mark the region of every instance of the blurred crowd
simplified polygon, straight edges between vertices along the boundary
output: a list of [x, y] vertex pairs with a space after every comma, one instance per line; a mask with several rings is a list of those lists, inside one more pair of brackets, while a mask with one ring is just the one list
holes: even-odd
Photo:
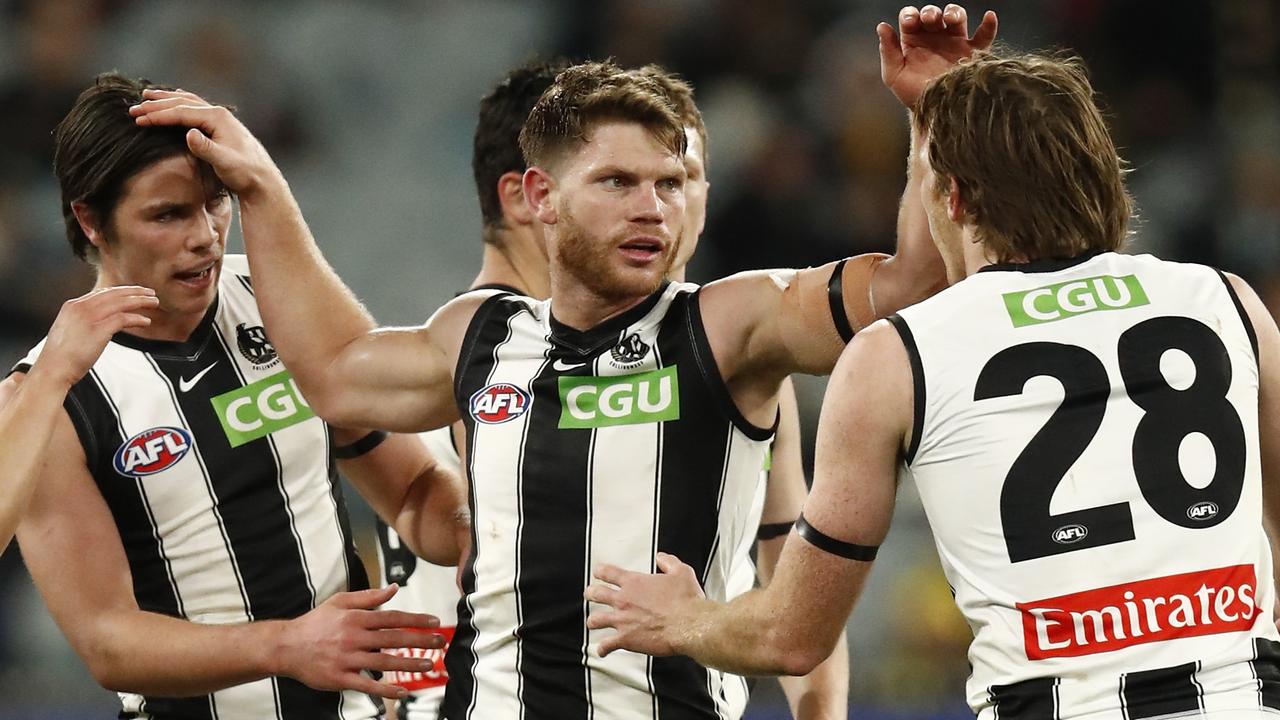
[[[659, 61], [693, 82], [709, 129], [710, 215], [690, 277], [703, 282], [742, 269], [816, 264], [858, 252], [891, 249], [907, 149], [907, 118], [880, 82], [874, 26], [896, 18], [897, 0], [401, 0], [178, 3], [159, 0], [0, 0], [0, 361], [7, 367], [41, 337], [63, 300], [88, 290], [93, 274], [68, 251], [52, 172], [51, 129], [94, 74], [111, 69], [178, 85], [235, 106], [281, 165], [330, 261], [383, 323], [418, 323], [471, 278], [479, 261], [480, 225], [468, 164], [477, 101], [509, 67], [536, 57], [613, 58], [627, 66]], [[1280, 4], [1272, 0], [1184, 0], [1175, 6], [1150, 0], [1031, 0], [968, 6], [975, 19], [986, 8], [1001, 13], [1001, 43], [1021, 49], [1064, 48], [1084, 56], [1110, 116], [1138, 209], [1131, 250], [1221, 266], [1251, 280], [1274, 309], [1280, 309], [1280, 38]], [[920, 508], [905, 487], [896, 527], [852, 626], [854, 703], [896, 717], [962, 717], [968, 631], [951, 606]], [[0, 560], [0, 716], [82, 701], [110, 707], [44, 616], [14, 550]], [[800, 383], [810, 437], [822, 383]]]

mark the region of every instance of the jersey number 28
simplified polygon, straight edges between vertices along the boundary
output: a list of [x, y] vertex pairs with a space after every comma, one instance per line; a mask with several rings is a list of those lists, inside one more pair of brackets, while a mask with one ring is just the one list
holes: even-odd
[[[1144, 500], [1166, 521], [1187, 528], [1207, 528], [1221, 523], [1234, 512], [1242, 492], [1245, 466], [1245, 434], [1239, 415], [1226, 397], [1232, 374], [1228, 351], [1221, 339], [1205, 324], [1187, 317], [1162, 317], [1145, 320], [1121, 334], [1118, 345], [1118, 363], [1128, 397], [1145, 412], [1135, 430], [1132, 446], [1133, 471]], [[1053, 515], [1049, 507], [1056, 488], [1093, 439], [1101, 425], [1112, 386], [1100, 358], [1080, 346], [1046, 342], [1032, 342], [1007, 348], [994, 356], [981, 371], [974, 393], [975, 401], [1022, 394], [1026, 381], [1043, 375], [1057, 379], [1065, 389], [1063, 401], [1013, 463], [1000, 495], [1001, 522], [1011, 562], [1017, 562], [1135, 539], [1129, 502], [1120, 502]], [[1179, 462], [1179, 448], [1190, 433], [1201, 433], [1213, 446], [1215, 465], [1212, 481], [1200, 489], [1189, 483]], [[1159, 368], [1165, 351], [1181, 350], [1194, 362], [1195, 381], [1183, 390], [1171, 386]]]

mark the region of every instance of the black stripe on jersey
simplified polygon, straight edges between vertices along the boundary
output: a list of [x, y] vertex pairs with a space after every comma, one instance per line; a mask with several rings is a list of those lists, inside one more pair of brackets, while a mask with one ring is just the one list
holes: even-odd
[[1007, 685], [993, 685], [988, 690], [989, 698], [995, 709], [995, 716], [1001, 720], [1042, 720], [1059, 718], [1058, 687], [1061, 679], [1057, 677], [1044, 677], [1031, 679]]
[[[157, 370], [161, 373], [196, 443], [195, 451], [205, 465], [234, 562], [241, 577], [251, 619], [295, 618], [311, 609], [312, 597], [285, 503], [277, 493], [263, 490], [278, 486], [278, 466], [272, 447], [265, 437], [231, 448], [209, 397], [242, 386], [231, 357], [220, 343], [210, 342], [195, 358], [148, 354]], [[173, 388], [185, 372], [203, 367], [202, 363], [213, 363], [199, 387], [201, 392], [175, 393]]]
[[1171, 667], [1127, 673], [1120, 677], [1120, 698], [1126, 720], [1138, 720], [1179, 713], [1188, 713], [1203, 710], [1202, 691], [1194, 677], [1199, 668], [1199, 661]]
[[252, 296], [254, 294], [250, 277], [245, 275], [233, 274], [233, 276]]
[[[738, 412], [712, 361], [701, 322], [696, 294], [684, 293], [676, 296], [658, 333], [657, 344], [665, 364], [677, 366], [681, 405], [679, 421], [662, 423], [662, 461], [660, 476], [657, 550], [675, 555], [693, 568], [698, 578], [705, 578], [719, 533], [718, 512], [730, 440], [734, 425], [750, 437], [766, 439], [770, 432], [750, 425]], [[654, 658], [652, 675], [659, 708], [658, 715], [664, 720], [717, 717], [715, 703], [708, 689], [708, 671], [685, 656]]]
[[69, 414], [85, 449], [88, 469], [113, 516], [130, 568], [135, 598], [141, 609], [175, 617], [185, 617], [183, 604], [141, 480], [117, 475], [111, 457], [126, 441], [116, 405], [100, 381], [96, 370], [91, 370], [86, 377], [75, 385], [69, 396], [68, 410], [76, 408]]
[[371, 585], [369, 577], [363, 561], [358, 555], [350, 522], [350, 516], [346, 506], [341, 476], [332, 451], [333, 445], [332, 428], [326, 425], [327, 469], [330, 495], [335, 507], [335, 512], [344, 549], [344, 559], [346, 564], [347, 590], [354, 591], [369, 589]]
[[1250, 664], [1258, 683], [1259, 701], [1261, 706], [1280, 710], [1280, 643], [1262, 638], [1254, 638], [1255, 656]]
[[913, 461], [919, 446], [923, 429], [925, 409], [925, 391], [924, 374], [921, 357], [913, 335], [906, 321], [900, 315], [894, 314], [887, 318], [898, 332], [907, 352], [913, 377], [913, 421], [911, 441], [906, 453], [905, 462], [909, 465]]
[[[779, 415], [775, 417], [772, 427], [764, 428], [752, 424], [742, 415], [720, 373], [706, 334], [699, 302], [700, 290], [693, 293], [682, 293], [673, 298], [658, 341], [671, 325], [683, 325], [687, 335], [685, 339], [691, 341], [691, 351], [705, 385], [710, 389], [725, 415], [744, 435], [753, 440], [765, 440], [770, 438], [776, 429]], [[671, 315], [685, 313], [685, 323], [677, 323]]]
[[[446, 654], [445, 661], [449, 680], [441, 707], [441, 717], [461, 720], [469, 715], [476, 700], [476, 685], [474, 675], [477, 659], [474, 647], [477, 631], [472, 620], [473, 612], [469, 598], [475, 590], [475, 563], [479, 540], [477, 530], [479, 520], [474, 483], [468, 483], [468, 502], [471, 515], [471, 549], [464, 563], [461, 579], [462, 599], [458, 605], [458, 616], [454, 637]], [[513, 304], [503, 304], [499, 295], [483, 302], [473, 318], [460, 351], [459, 362], [455, 369], [455, 397], [468, 438], [474, 438], [475, 422], [469, 411], [467, 388], [479, 388], [487, 386], [496, 366], [495, 355], [498, 347], [510, 338], [510, 319], [521, 310]], [[474, 441], [469, 441], [466, 448], [468, 477], [474, 477]], [[499, 307], [506, 313], [506, 321], [484, 324], [484, 320]], [[490, 356], [484, 363], [471, 363], [468, 358], [477, 354]]]
[[519, 481], [520, 523], [517, 558], [517, 593], [520, 621], [522, 694], [526, 720], [571, 720], [588, 716], [588, 701], [581, 642], [586, 616], [582, 596], [584, 569], [580, 561], [587, 553], [588, 480], [593, 429], [557, 428], [562, 410], [553, 360], [576, 361], [580, 357], [570, 348], [552, 343], [549, 355], [528, 388], [532, 397], [521, 460]]
[[23, 362], [19, 362], [11, 368], [6, 377], [15, 373], [28, 373], [32, 367], [32, 363]]
[[[310, 575], [306, 559], [305, 547], [298, 532], [296, 518], [288, 495], [284, 485], [284, 472], [282, 462], [273, 436], [269, 434], [265, 439], [275, 466], [276, 485], [289, 520], [289, 525], [301, 562], [300, 566], [310, 595], [310, 605], [307, 609], [315, 607], [317, 601], [314, 583]], [[220, 328], [214, 326], [214, 337], [222, 349], [224, 355], [230, 360], [230, 364], [241, 385], [250, 384], [236, 364], [230, 347]], [[326, 447], [326, 458], [330, 457]], [[331, 458], [326, 461], [332, 465]]]
[[1225, 274], [1220, 270], [1215, 268], [1215, 270], [1222, 281], [1239, 315], [1250, 342], [1255, 358], [1256, 363], [1259, 359], [1259, 352], [1258, 341], [1254, 327], [1235, 289]]

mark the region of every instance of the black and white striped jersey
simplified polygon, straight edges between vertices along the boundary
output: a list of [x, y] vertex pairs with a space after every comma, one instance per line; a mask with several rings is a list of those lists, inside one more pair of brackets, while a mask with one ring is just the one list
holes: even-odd
[[715, 364], [702, 323], [695, 284], [667, 284], [641, 304], [583, 333], [555, 321], [550, 303], [499, 293], [481, 304], [464, 339], [455, 376], [455, 393], [467, 431], [467, 464], [473, 520], [473, 551], [465, 566], [457, 632], [446, 660], [449, 676], [443, 715], [453, 720], [497, 718], [556, 720], [623, 718], [730, 718], [730, 680], [683, 657], [655, 658], [622, 651], [600, 659], [592, 649], [608, 631], [587, 631], [584, 620], [591, 609], [581, 596], [595, 565], [606, 563], [653, 573], [658, 550], [674, 554], [696, 569], [708, 597], [725, 599], [745, 536], [755, 534], [759, 516], [752, 514], [773, 429], [753, 426], [738, 412]]
[[[300, 616], [336, 592], [368, 587], [367, 577], [353, 546], [326, 425], [312, 413], [264, 333], [243, 256], [224, 258], [218, 297], [186, 342], [151, 341], [122, 333], [113, 338], [94, 367], [72, 390], [65, 405], [83, 447], [92, 476], [111, 510], [126, 552], [138, 605], [145, 610], [202, 623], [223, 624]], [[122, 694], [122, 718], [249, 720], [355, 719], [381, 716], [382, 704], [362, 694], [317, 691], [282, 676], [238, 686], [201, 697], [176, 699]], [[24, 371], [40, 352], [41, 343], [17, 369]]]
[[968, 699], [980, 720], [1045, 719], [1133, 720], [1157, 717], [1263, 718], [1280, 716], [1280, 640], [1273, 622], [1272, 558], [1262, 524], [1257, 347], [1252, 327], [1224, 275], [1211, 268], [1109, 252], [1073, 260], [991, 266], [892, 319], [911, 357], [916, 418], [905, 471], [917, 483], [957, 605], [974, 631]]

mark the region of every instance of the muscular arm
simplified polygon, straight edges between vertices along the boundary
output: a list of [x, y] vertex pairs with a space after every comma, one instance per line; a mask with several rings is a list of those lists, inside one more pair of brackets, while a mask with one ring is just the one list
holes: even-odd
[[[793, 522], [799, 517], [807, 492], [805, 485], [801, 453], [799, 415], [792, 381], [788, 378], [783, 384], [779, 399], [781, 417], [772, 452], [772, 463], [768, 478], [761, 526]], [[800, 720], [846, 717], [848, 712], [849, 667], [846, 641], [842, 634], [830, 656], [809, 673], [800, 677], [783, 677], [779, 679], [794, 717]], [[758, 573], [761, 586], [767, 586], [772, 580], [786, 537], [782, 536], [757, 541], [757, 557]]]
[[[340, 468], [383, 521], [393, 528], [415, 554], [435, 564], [449, 566], [458, 564], [460, 555], [469, 544], [469, 517], [465, 487], [462, 478], [437, 460], [417, 435], [393, 434], [370, 451], [355, 458], [339, 461]], [[348, 438], [341, 432], [334, 435], [338, 445], [346, 444], [344, 439], [354, 442], [360, 434]]]
[[[793, 531], [785, 544], [771, 584], [723, 604], [703, 599], [691, 569], [668, 554], [659, 556], [660, 575], [645, 575], [603, 565], [595, 576], [618, 587], [596, 584], [587, 589], [587, 598], [613, 607], [590, 615], [589, 627], [614, 627], [618, 633], [600, 644], [602, 655], [619, 648], [660, 655], [681, 653], [703, 664], [742, 674], [807, 674], [830, 655], [844, 632], [844, 625], [872, 564], [844, 558], [819, 549]], [[819, 428], [814, 483], [803, 515], [821, 533], [847, 543], [877, 547], [887, 534], [896, 488], [896, 468], [912, 419], [912, 387], [906, 352], [894, 330], [886, 322], [868, 329], [850, 344], [832, 375]]]
[[390, 697], [401, 695], [398, 688], [371, 680], [361, 669], [423, 671], [422, 661], [382, 654], [380, 647], [435, 647], [440, 638], [394, 629], [433, 624], [427, 615], [373, 610], [395, 593], [393, 589], [338, 594], [299, 619], [230, 625], [206, 625], [141, 610], [134, 599], [129, 565], [111, 514], [85, 466], [85, 457], [68, 417], [63, 413], [54, 428], [28, 511], [17, 532], [23, 558], [55, 621], [101, 685], [112, 690], [164, 696], [194, 696], [273, 675], [287, 675], [319, 689], [347, 688]]

